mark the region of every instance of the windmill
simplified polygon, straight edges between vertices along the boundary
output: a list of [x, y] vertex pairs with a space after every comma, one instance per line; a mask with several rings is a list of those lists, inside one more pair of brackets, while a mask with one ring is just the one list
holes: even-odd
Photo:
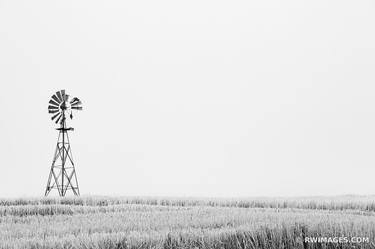
[[57, 144], [51, 167], [45, 192], [46, 197], [52, 189], [57, 189], [59, 196], [64, 196], [68, 190], [72, 190], [74, 195], [79, 196], [79, 190], [77, 178], [75, 170], [71, 148], [69, 140], [68, 131], [72, 131], [75, 129], [66, 127], [66, 121], [67, 115], [71, 120], [73, 117], [73, 111], [82, 110], [81, 101], [75, 97], [71, 97], [65, 93], [65, 90], [61, 90], [52, 95], [50, 102], [49, 100], [48, 112], [52, 115], [52, 119], [56, 124], [60, 124], [60, 128], [56, 128], [59, 132]]

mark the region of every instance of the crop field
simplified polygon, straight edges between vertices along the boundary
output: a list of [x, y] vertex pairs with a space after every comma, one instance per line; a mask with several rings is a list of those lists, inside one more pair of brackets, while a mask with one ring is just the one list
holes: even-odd
[[[155, 198], [119, 197], [42, 198], [18, 199], [0, 199], [0, 248], [52, 248], [102, 248], [111, 249], [130, 248], [139, 249], [148, 248], [179, 249], [211, 248], [224, 249], [253, 248], [281, 249], [294, 248], [375, 248], [375, 197], [344, 196], [329, 198], [264, 198], [242, 199]], [[334, 242], [312, 243], [305, 242], [305, 238], [316, 237], [344, 237], [369, 238], [361, 243], [348, 242], [338, 243]]]

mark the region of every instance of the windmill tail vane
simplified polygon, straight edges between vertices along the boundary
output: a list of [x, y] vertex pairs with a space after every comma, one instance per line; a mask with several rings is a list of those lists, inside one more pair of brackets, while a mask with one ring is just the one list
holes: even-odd
[[73, 157], [68, 134], [68, 131], [73, 131], [73, 128], [67, 128], [66, 123], [67, 116], [73, 119], [73, 111], [82, 110], [82, 102], [76, 97], [72, 97], [64, 92], [66, 90], [60, 90], [53, 94], [49, 102], [48, 111], [52, 116], [50, 119], [61, 126], [57, 129], [59, 132], [57, 143], [51, 167], [45, 192], [46, 197], [53, 189], [57, 189], [59, 196], [65, 196], [70, 189], [74, 195], [79, 196], [80, 195]]

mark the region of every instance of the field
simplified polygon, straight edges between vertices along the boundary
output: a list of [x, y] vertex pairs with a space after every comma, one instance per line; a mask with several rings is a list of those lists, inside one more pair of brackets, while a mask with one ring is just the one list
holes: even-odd
[[[166, 248], [215, 248], [219, 249], [260, 248], [274, 249], [289, 248], [375, 248], [375, 197], [355, 196], [342, 196], [329, 198], [264, 198], [242, 199], [204, 199], [182, 198], [90, 197], [70, 198], [0, 199], [0, 248], [105, 248], [109, 249], [116, 248]], [[341, 237], [369, 238], [361, 243], [305, 243], [305, 237]]]

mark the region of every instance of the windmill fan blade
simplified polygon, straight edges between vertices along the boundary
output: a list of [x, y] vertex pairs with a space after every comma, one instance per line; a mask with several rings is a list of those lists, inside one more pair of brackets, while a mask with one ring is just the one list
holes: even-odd
[[51, 109], [60, 109], [58, 108], [60, 107], [51, 105], [49, 106], [48, 107], [49, 111]]
[[60, 90], [63, 101], [66, 101], [65, 97], [66, 98], [65, 96], [66, 94], [65, 95], [65, 90], [61, 90], [61, 92]]
[[80, 101], [78, 98], [74, 97], [70, 103], [72, 104]]
[[61, 118], [62, 116], [61, 114], [55, 122], [57, 124]]
[[73, 103], [70, 105], [73, 106], [81, 105], [83, 103], [80, 101], [77, 102]]
[[60, 112], [56, 114], [50, 119], [53, 120], [58, 116], [62, 114]]
[[55, 93], [52, 97], [54, 101], [55, 100], [58, 104], [61, 103], [61, 102], [56, 95]]
[[77, 110], [82, 110], [82, 107], [80, 106], [73, 106], [70, 108]]
[[59, 100], [59, 102], [60, 104], [63, 100], [61, 93], [59, 92], [60, 91], [56, 92], [56, 94]]
[[67, 95], [66, 93], [64, 96], [64, 101], [67, 101], [69, 97], [68, 93]]
[[59, 106], [59, 104], [51, 99], [49, 102], [51, 105]]
[[53, 110], [49, 109], [48, 112], [52, 114], [60, 111], [58, 110]]

